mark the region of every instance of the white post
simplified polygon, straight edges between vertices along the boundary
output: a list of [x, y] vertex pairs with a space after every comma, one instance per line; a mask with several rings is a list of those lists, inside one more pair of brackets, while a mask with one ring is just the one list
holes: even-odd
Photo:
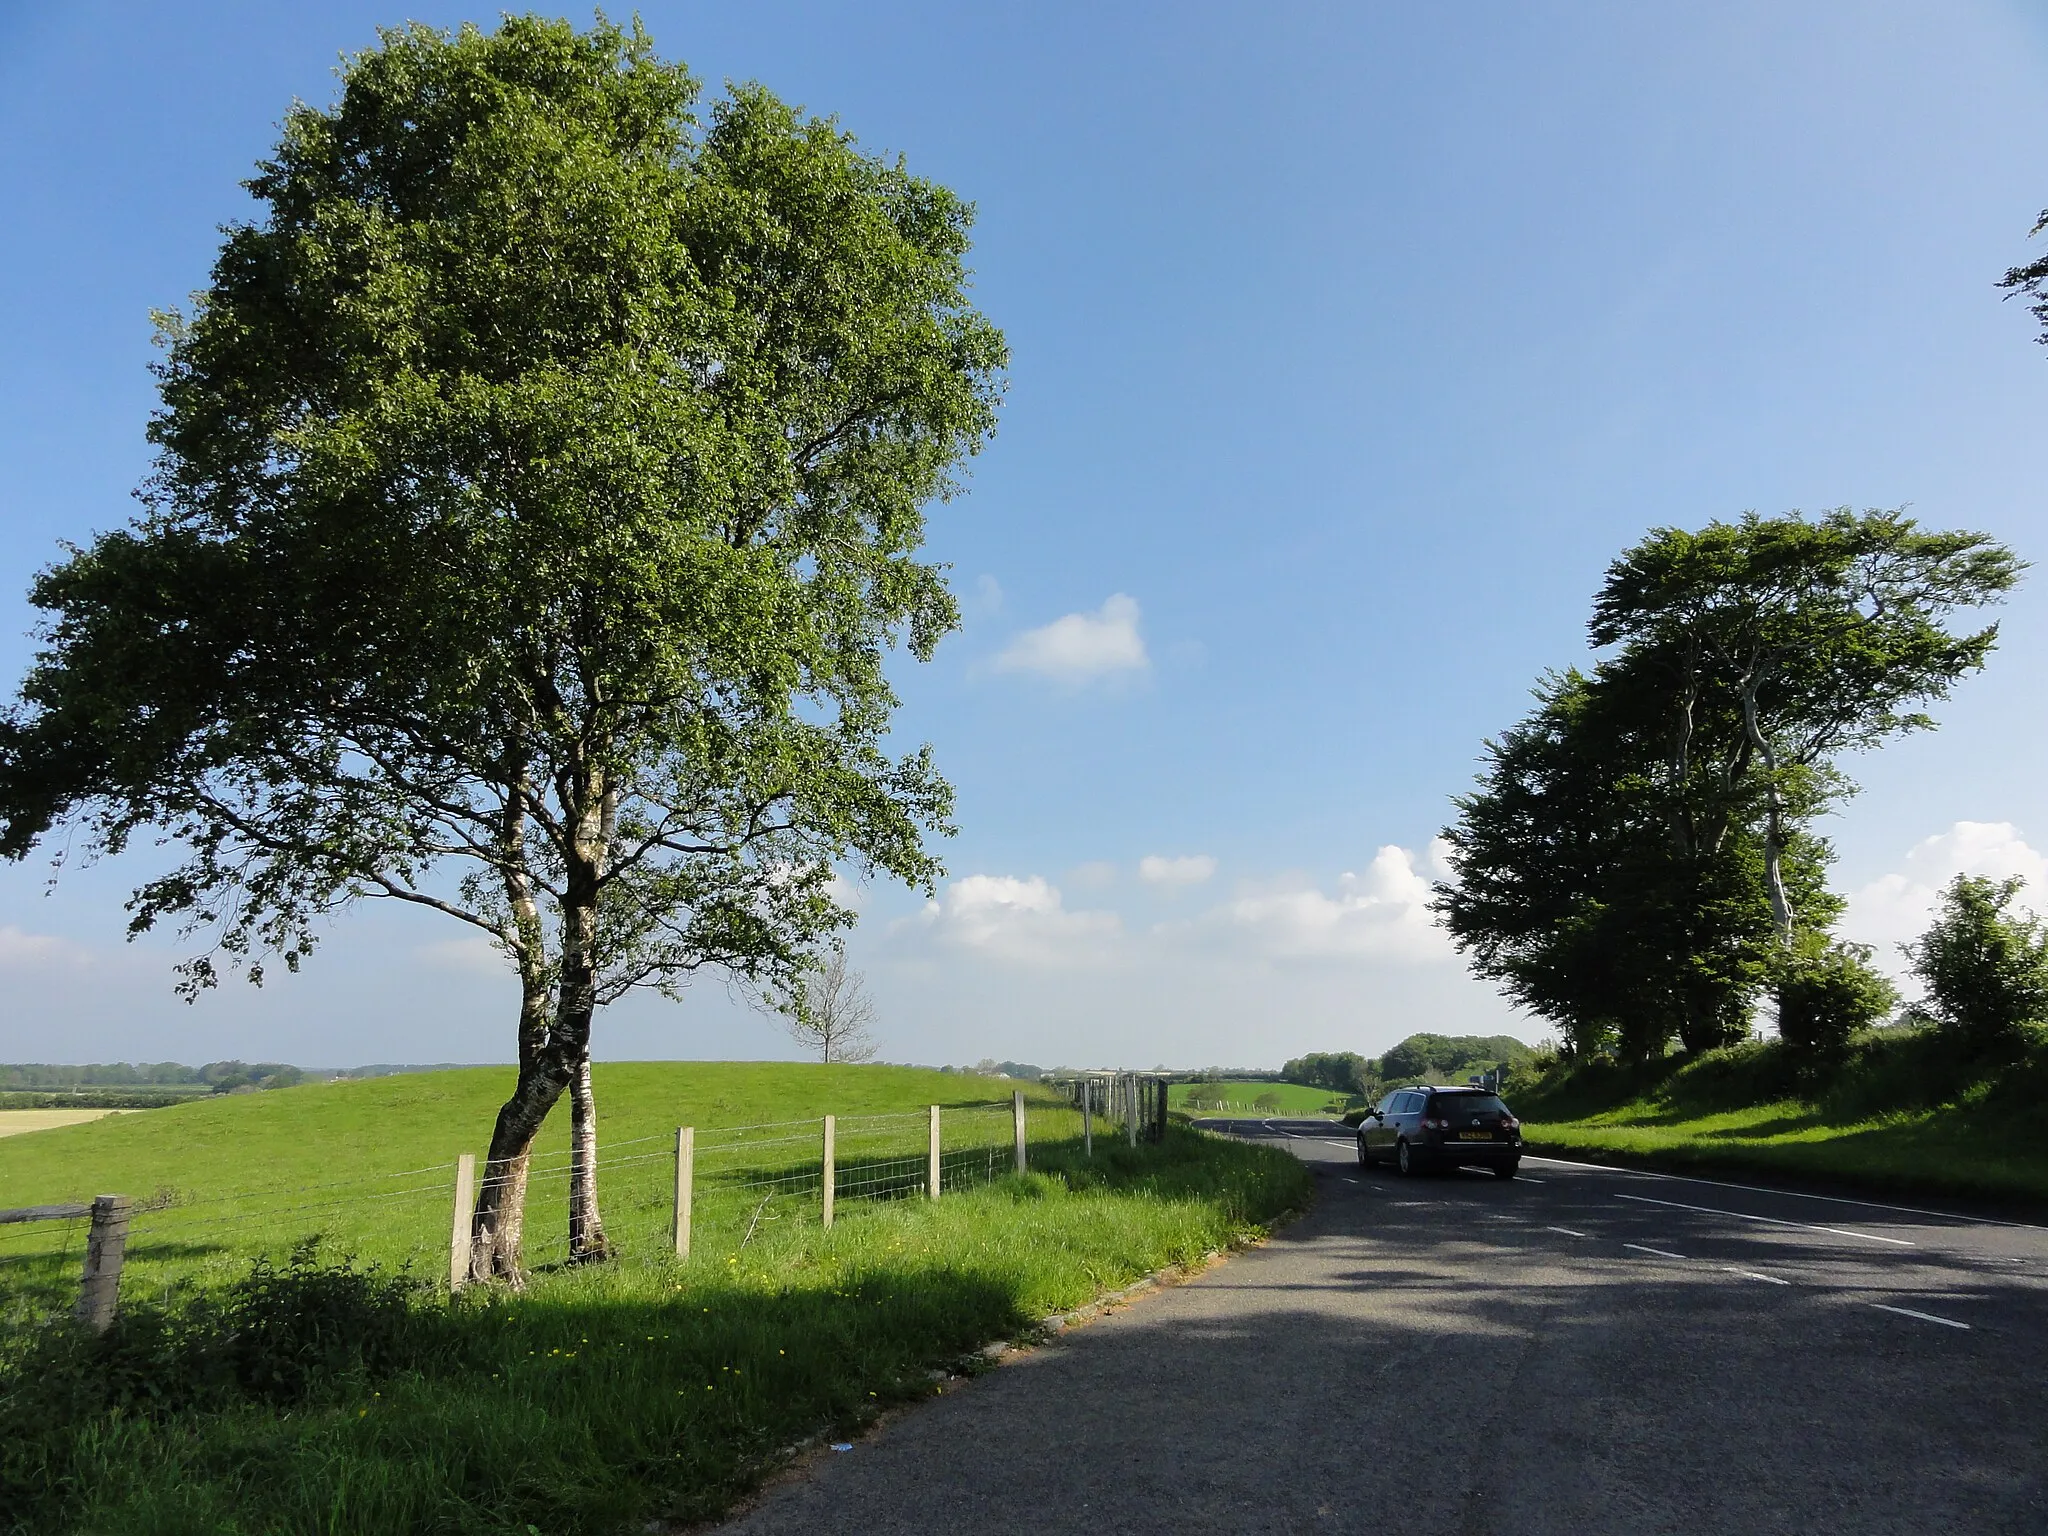
[[693, 1197], [694, 1127], [679, 1127], [677, 1131], [673, 1224], [675, 1254], [680, 1259], [687, 1259], [690, 1253]]
[[833, 1224], [836, 1177], [835, 1136], [835, 1117], [828, 1115], [823, 1118], [822, 1145], [822, 1211], [823, 1225], [828, 1228]]
[[460, 1154], [457, 1161], [451, 1233], [451, 1251], [449, 1277], [451, 1292], [462, 1288], [468, 1281], [471, 1262], [472, 1219], [475, 1196], [475, 1158], [473, 1154]]
[[936, 1201], [941, 1194], [941, 1106], [934, 1104], [929, 1107], [928, 1165], [928, 1193], [930, 1199]]
[[1020, 1089], [1013, 1092], [1014, 1150], [1015, 1171], [1020, 1174], [1027, 1172], [1026, 1127], [1026, 1112], [1024, 1095]]
[[1082, 1106], [1085, 1156], [1092, 1160], [1092, 1079], [1084, 1078], [1082, 1082]]
[[1137, 1144], [1138, 1106], [1138, 1096], [1139, 1088], [1136, 1073], [1126, 1074], [1124, 1104], [1126, 1124], [1127, 1144], [1134, 1148]]

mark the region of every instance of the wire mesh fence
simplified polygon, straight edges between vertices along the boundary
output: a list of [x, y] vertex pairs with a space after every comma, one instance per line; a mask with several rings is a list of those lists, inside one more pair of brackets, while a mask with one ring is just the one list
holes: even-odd
[[[673, 1132], [599, 1144], [595, 1173], [607, 1246], [623, 1261], [675, 1263], [680, 1216], [694, 1256], [730, 1255], [772, 1233], [821, 1226], [866, 1204], [933, 1198], [990, 1182], [1016, 1171], [1020, 1153], [1087, 1146], [1084, 1126], [1110, 1133], [1102, 1103], [1049, 1102], [1017, 1095], [1008, 1103], [974, 1103], [927, 1110], [696, 1128], [686, 1143]], [[306, 1184], [277, 1184], [195, 1195], [166, 1190], [132, 1201], [122, 1294], [152, 1298], [245, 1270], [254, 1256], [277, 1258], [315, 1237], [325, 1252], [437, 1277], [448, 1274], [451, 1246], [468, 1214], [456, 1212], [456, 1160]], [[0, 1317], [59, 1310], [77, 1290], [89, 1224], [80, 1218], [0, 1226]], [[567, 1264], [574, 1153], [562, 1150], [532, 1155], [523, 1171], [522, 1262], [540, 1271]], [[679, 1206], [679, 1151], [687, 1144], [687, 1206]], [[491, 1174], [480, 1166], [476, 1187], [488, 1187]]]

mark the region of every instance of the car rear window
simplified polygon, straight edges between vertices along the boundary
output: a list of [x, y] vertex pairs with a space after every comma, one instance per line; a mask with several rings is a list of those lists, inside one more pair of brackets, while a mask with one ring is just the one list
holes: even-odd
[[1445, 1117], [1459, 1124], [1494, 1120], [1508, 1112], [1504, 1102], [1496, 1096], [1488, 1094], [1439, 1095], [1435, 1101], [1434, 1114]]

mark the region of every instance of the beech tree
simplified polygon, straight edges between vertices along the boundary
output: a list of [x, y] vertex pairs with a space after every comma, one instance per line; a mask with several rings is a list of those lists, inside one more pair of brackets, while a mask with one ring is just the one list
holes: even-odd
[[1882, 1001], [1855, 957], [1820, 940], [1841, 908], [1823, 880], [1830, 851], [1810, 828], [1850, 787], [1838, 760], [1933, 721], [1921, 710], [1986, 661], [1997, 628], [1951, 630], [1956, 613], [1995, 601], [2017, 580], [2022, 563], [1983, 534], [1923, 531], [1902, 512], [1837, 509], [1817, 517], [1745, 518], [1699, 530], [1659, 529], [1611, 565], [1589, 628], [1594, 645], [1612, 650], [1588, 673], [1553, 674], [1538, 690], [1538, 709], [1487, 747], [1486, 771], [1447, 832], [1455, 877], [1438, 889], [1436, 910], [1479, 974], [1500, 981], [1522, 1005], [1561, 1024], [1574, 1046], [1638, 1058], [1659, 1052], [1673, 1030], [1695, 1051], [1747, 1035], [1754, 997], [1772, 987], [1804, 1022], [1827, 1014], [1826, 1035]]
[[755, 87], [735, 87], [700, 117], [698, 84], [634, 29], [511, 18], [494, 32], [399, 29], [345, 64], [333, 107], [296, 106], [251, 183], [261, 217], [228, 230], [209, 285], [187, 313], [164, 315], [155, 465], [139, 520], [72, 552], [35, 582], [46, 642], [0, 732], [0, 852], [17, 857], [60, 825], [107, 853], [150, 835], [183, 849], [183, 861], [134, 892], [131, 930], [169, 922], [210, 939], [182, 972], [189, 993], [236, 965], [260, 983], [270, 956], [297, 970], [326, 915], [363, 896], [431, 909], [490, 937], [519, 977], [518, 1078], [496, 1121], [474, 1219], [474, 1274], [517, 1278], [527, 1154], [563, 1092], [575, 1093], [582, 1174], [571, 1226], [580, 1255], [600, 1254], [587, 1069], [594, 1012], [636, 986], [673, 991], [706, 966], [764, 988], [791, 981], [851, 918], [830, 896], [837, 862], [930, 888], [951, 798], [926, 749], [889, 755], [891, 649], [925, 658], [958, 618], [940, 569], [919, 558], [926, 509], [992, 432], [1005, 344], [966, 299], [969, 205]]

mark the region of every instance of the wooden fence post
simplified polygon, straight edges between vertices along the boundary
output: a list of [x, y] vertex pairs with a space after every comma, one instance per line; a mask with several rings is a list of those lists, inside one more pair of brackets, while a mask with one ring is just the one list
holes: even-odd
[[1081, 1084], [1081, 1100], [1084, 1140], [1084, 1155], [1092, 1161], [1092, 1079], [1084, 1078]]
[[833, 1224], [836, 1186], [835, 1117], [828, 1115], [823, 1118], [822, 1143], [822, 1213], [823, 1225], [828, 1228]]
[[90, 1209], [90, 1226], [76, 1315], [96, 1332], [105, 1332], [114, 1321], [118, 1302], [118, 1290], [132, 1208], [131, 1199], [120, 1195], [103, 1195], [95, 1198]]
[[472, 1222], [475, 1197], [475, 1158], [473, 1154], [460, 1154], [457, 1160], [451, 1234], [449, 1280], [451, 1292], [461, 1289], [468, 1282], [471, 1260]]
[[1020, 1174], [1027, 1172], [1026, 1115], [1025, 1100], [1021, 1089], [1013, 1092], [1014, 1154], [1015, 1171]]
[[1134, 1149], [1137, 1144], [1139, 1110], [1138, 1103], [1139, 1084], [1137, 1074], [1131, 1073], [1124, 1077], [1124, 1113], [1127, 1144]]
[[694, 1128], [685, 1126], [677, 1129], [673, 1220], [674, 1250], [678, 1259], [687, 1259], [690, 1255], [693, 1198]]
[[935, 1201], [940, 1197], [942, 1176], [941, 1155], [941, 1106], [934, 1104], [929, 1107], [928, 1165], [928, 1188], [929, 1198]]

